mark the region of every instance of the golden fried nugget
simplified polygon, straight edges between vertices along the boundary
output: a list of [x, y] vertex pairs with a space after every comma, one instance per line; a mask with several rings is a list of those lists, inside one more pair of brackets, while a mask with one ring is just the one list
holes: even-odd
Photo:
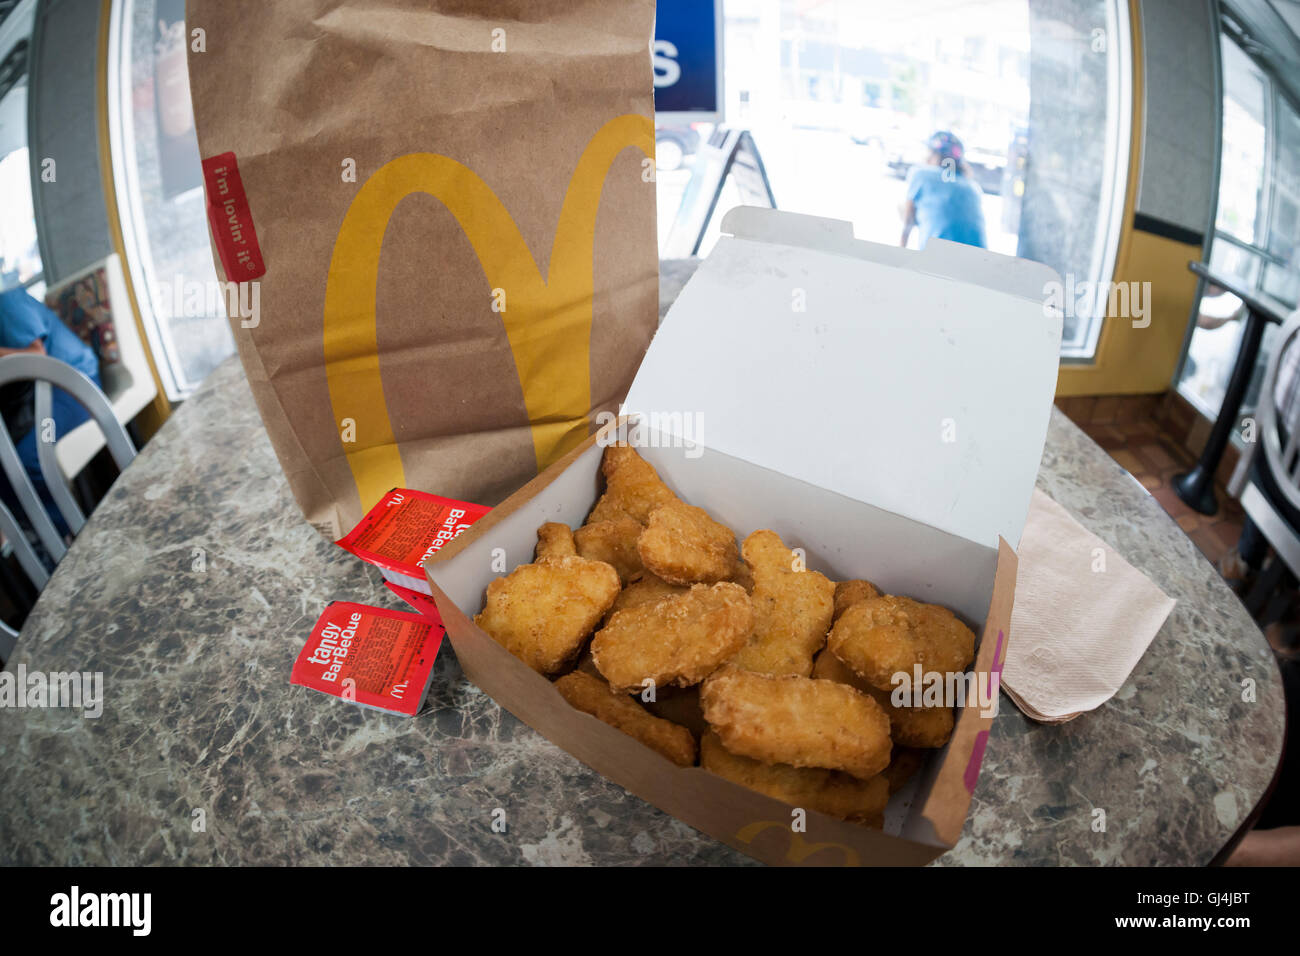
[[834, 584], [822, 574], [807, 570], [796, 570], [795, 555], [772, 530], [758, 530], [746, 538], [742, 549], [745, 562], [752, 573], [754, 584], [751, 596], [754, 604], [755, 624], [753, 636], [729, 664], [771, 676], [810, 676], [815, 655], [825, 642], [834, 609]]
[[882, 815], [890, 793], [888, 781], [881, 774], [866, 781], [840, 771], [817, 768], [798, 768], [784, 764], [767, 764], [726, 750], [717, 734], [710, 731], [703, 736], [700, 745], [701, 766], [721, 777], [799, 808], [818, 811], [834, 817], [858, 822], [875, 821]]
[[686, 592], [654, 603], [622, 610], [612, 616], [591, 642], [594, 660], [601, 673], [616, 690], [641, 689], [645, 680], [652, 680], [658, 689], [669, 685], [688, 686], [704, 679], [743, 644], [753, 627], [753, 615], [749, 597], [739, 585], [725, 582], [710, 586], [698, 584]]
[[914, 748], [939, 748], [948, 742], [954, 726], [953, 707], [895, 706], [892, 701], [893, 691], [881, 691], [855, 673], [827, 648], [818, 655], [813, 671], [813, 677], [847, 684], [873, 697], [886, 711], [890, 719], [891, 737], [896, 745]]
[[846, 609], [854, 604], [867, 599], [878, 597], [880, 593], [871, 582], [859, 579], [836, 583], [834, 594], [834, 612], [833, 619], [837, 621]]
[[739, 556], [734, 531], [715, 521], [703, 509], [677, 501], [660, 506], [650, 513], [647, 525], [637, 542], [636, 549], [645, 568], [664, 580], [674, 584], [713, 583], [726, 579], [734, 573]]
[[548, 522], [537, 528], [538, 544], [536, 550], [536, 560], [550, 557], [574, 556], [576, 552], [574, 534], [567, 525], [555, 522]]
[[889, 720], [883, 708], [873, 699], [844, 684], [802, 677], [771, 677], [727, 666], [712, 675], [701, 687], [701, 702], [706, 720], [730, 752], [768, 763], [842, 770], [867, 781], [887, 767], [892, 744], [889, 734]]
[[693, 766], [696, 758], [696, 740], [688, 729], [648, 713], [643, 707], [630, 697], [612, 690], [607, 683], [582, 671], [576, 671], [556, 680], [555, 687], [572, 706], [597, 718], [659, 753], [674, 763], [686, 767]]
[[550, 675], [561, 671], [574, 662], [590, 635], [620, 592], [618, 573], [608, 564], [562, 553], [565, 543], [572, 549], [572, 539], [566, 526], [549, 523], [539, 529], [538, 561], [520, 566], [506, 576], [495, 579], [488, 586], [483, 611], [475, 617], [475, 623], [511, 653], [542, 674]]
[[880, 690], [892, 689], [892, 675], [902, 671], [911, 677], [915, 665], [919, 664], [924, 672], [963, 673], [974, 659], [974, 634], [946, 608], [891, 594], [853, 604], [834, 625], [828, 643], [832, 653], [861, 677]]
[[671, 584], [648, 572], [643, 572], [641, 576], [627, 585], [621, 592], [610, 609], [607, 616], [611, 616], [619, 611], [647, 604], [654, 604], [667, 597], [688, 592], [690, 587]]
[[630, 445], [609, 445], [605, 450], [601, 468], [606, 481], [606, 489], [588, 517], [588, 523], [625, 517], [632, 518], [642, 525], [646, 525], [651, 511], [678, 498], [660, 479], [655, 471]]
[[889, 794], [897, 793], [923, 766], [928, 758], [927, 751], [920, 749], [895, 746], [891, 756], [891, 762], [881, 776], [889, 781]]
[[583, 557], [606, 562], [614, 567], [625, 584], [641, 573], [644, 568], [637, 550], [637, 541], [643, 530], [643, 526], [632, 517], [623, 517], [586, 523], [573, 532], [577, 553]]

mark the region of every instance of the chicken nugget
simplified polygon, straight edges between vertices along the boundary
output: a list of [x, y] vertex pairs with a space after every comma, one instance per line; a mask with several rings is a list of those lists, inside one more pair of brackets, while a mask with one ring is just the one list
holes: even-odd
[[597, 668], [616, 690], [640, 689], [647, 678], [657, 687], [688, 686], [704, 679], [743, 644], [753, 627], [753, 615], [749, 597], [739, 585], [724, 582], [710, 586], [699, 584], [684, 593], [614, 613], [592, 641], [592, 652]]
[[589, 515], [588, 523], [625, 517], [630, 517], [642, 525], [646, 525], [651, 511], [678, 498], [660, 479], [656, 471], [631, 446], [620, 444], [606, 447], [601, 468], [606, 481], [606, 489]]
[[647, 525], [637, 542], [636, 549], [645, 568], [664, 580], [674, 584], [713, 583], [723, 580], [734, 574], [739, 556], [734, 531], [711, 518], [703, 509], [677, 501], [660, 506], [650, 513]]
[[573, 543], [566, 526], [549, 523], [539, 528], [539, 559], [532, 564], [521, 565], [508, 575], [493, 580], [487, 588], [484, 609], [475, 618], [475, 623], [511, 653], [542, 674], [552, 675], [574, 663], [587, 639], [619, 594], [619, 576], [611, 565], [564, 553], [565, 541], [571, 549]]
[[841, 771], [812, 768], [799, 768], [784, 764], [768, 764], [727, 751], [717, 734], [710, 731], [703, 736], [700, 745], [701, 767], [740, 785], [780, 800], [794, 807], [817, 811], [841, 819], [879, 824], [890, 793], [888, 779], [881, 775], [863, 780]]
[[883, 691], [876, 688], [855, 673], [827, 648], [818, 655], [813, 671], [814, 678], [831, 680], [849, 685], [873, 697], [886, 711], [890, 719], [891, 737], [896, 745], [913, 748], [938, 748], [946, 744], [952, 733], [954, 725], [954, 712], [953, 707], [895, 706], [892, 699], [894, 691]]
[[536, 549], [536, 559], [570, 556], [577, 554], [574, 535], [570, 528], [565, 524], [554, 522], [548, 522], [537, 528], [538, 542]]
[[730, 752], [767, 763], [841, 770], [866, 781], [882, 772], [888, 764], [892, 745], [888, 716], [875, 700], [844, 684], [804, 677], [771, 677], [727, 666], [707, 679], [701, 689], [701, 702], [706, 720]]
[[845, 610], [849, 607], [863, 600], [878, 597], [880, 593], [871, 582], [861, 579], [855, 579], [836, 583], [834, 594], [834, 612], [833, 619], [838, 620]]
[[571, 706], [595, 717], [659, 753], [677, 765], [687, 767], [694, 765], [696, 758], [696, 741], [691, 732], [686, 728], [652, 715], [629, 696], [613, 691], [605, 681], [581, 671], [576, 671], [558, 679], [555, 683], [556, 688]]
[[611, 616], [619, 611], [647, 604], [653, 604], [667, 597], [688, 592], [691, 587], [671, 584], [648, 572], [643, 572], [641, 576], [627, 585], [621, 592], [610, 609], [607, 616]]
[[901, 789], [924, 765], [929, 756], [926, 750], [896, 746], [891, 755], [890, 763], [881, 776], [888, 780], [890, 795]]
[[625, 584], [643, 572], [643, 565], [637, 550], [637, 541], [643, 530], [642, 525], [633, 518], [624, 516], [612, 519], [590, 522], [578, 528], [573, 534], [577, 553], [583, 557], [606, 562], [614, 567]]
[[924, 672], [963, 673], [974, 659], [974, 633], [945, 608], [890, 594], [853, 604], [833, 626], [828, 644], [833, 654], [857, 674], [878, 689], [891, 690], [893, 674], [902, 672], [911, 677], [915, 666], [919, 664]]
[[736, 666], [772, 676], [810, 676], [815, 655], [824, 645], [834, 610], [834, 584], [822, 574], [807, 570], [797, 570], [796, 557], [773, 530], [758, 530], [746, 538], [742, 550], [745, 562], [752, 574], [754, 583], [751, 597], [754, 605], [755, 625], [753, 636], [729, 663]]

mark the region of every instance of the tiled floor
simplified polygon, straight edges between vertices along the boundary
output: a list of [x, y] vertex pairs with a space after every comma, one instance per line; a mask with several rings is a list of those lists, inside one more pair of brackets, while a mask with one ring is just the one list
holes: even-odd
[[1244, 515], [1237, 501], [1229, 497], [1221, 485], [1215, 484], [1221, 508], [1215, 516], [1202, 516], [1178, 499], [1171, 485], [1174, 475], [1189, 470], [1195, 459], [1175, 436], [1185, 429], [1170, 419], [1164, 396], [1150, 396], [1111, 396], [1057, 399], [1057, 406], [1140, 482], [1176, 521], [1211, 562], [1217, 564], [1219, 558], [1236, 545]]

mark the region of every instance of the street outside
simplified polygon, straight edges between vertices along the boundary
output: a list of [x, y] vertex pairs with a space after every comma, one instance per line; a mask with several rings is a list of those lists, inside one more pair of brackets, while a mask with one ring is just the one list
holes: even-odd
[[[852, 221], [857, 238], [897, 245], [902, 224], [899, 208], [904, 198], [905, 183], [888, 167], [884, 152], [879, 146], [858, 144], [843, 132], [786, 128], [752, 132], [767, 171], [778, 208], [788, 211]], [[661, 249], [667, 237], [691, 173], [694, 156], [690, 154], [679, 169], [658, 172], [658, 228]], [[986, 193], [982, 201], [989, 248], [1008, 255], [1016, 255], [1017, 235], [1001, 229], [1002, 197]], [[743, 202], [733, 183], [727, 181], [699, 254], [706, 255], [717, 240], [722, 213]]]

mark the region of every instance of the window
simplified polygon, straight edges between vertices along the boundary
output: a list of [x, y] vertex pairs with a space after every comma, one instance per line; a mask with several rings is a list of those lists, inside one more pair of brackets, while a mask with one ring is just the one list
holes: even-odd
[[234, 348], [226, 316], [217, 307], [222, 299], [214, 292], [217, 280], [209, 243], [199, 154], [189, 94], [183, 0], [120, 0], [113, 4], [110, 28], [109, 105], [114, 174], [127, 262], [135, 285], [151, 347], [168, 397], [174, 400], [187, 396]]
[[37, 298], [43, 297], [44, 285], [33, 208], [29, 154], [27, 146], [27, 75], [26, 56], [30, 14], [28, 9], [26, 17], [12, 16], [3, 33], [16, 38], [6, 43], [0, 41], [0, 196], [4, 197], [0, 205], [0, 291], [23, 285]]
[[1216, 231], [1252, 245], [1262, 236], [1263, 219], [1261, 206], [1264, 184], [1267, 143], [1266, 126], [1266, 106], [1269, 96], [1268, 84], [1262, 72], [1236, 44], [1225, 37], [1222, 42], [1224, 87], [1219, 201], [1216, 217]]
[[[780, 209], [852, 221], [856, 236], [885, 244], [899, 243], [908, 172], [927, 161], [926, 141], [936, 130], [952, 130], [963, 141], [968, 170], [977, 185], [987, 245], [994, 251], [1042, 261], [1079, 282], [1108, 281], [1114, 265], [1128, 164], [1129, 102], [1128, 4], [1115, 0], [1080, 0], [1062, 5], [1002, 0], [966, 4], [943, 0], [917, 0], [896, 4], [813, 4], [792, 0], [727, 0], [724, 6], [726, 125], [751, 131]], [[1104, 317], [1080, 310], [1067, 316], [1063, 352], [1069, 358], [1091, 358]], [[690, 191], [690, 156], [678, 171], [658, 179], [661, 242]], [[715, 243], [722, 215], [738, 202], [739, 191], [725, 186], [699, 252], [705, 256]]]
[[[1211, 269], [1235, 277], [1287, 307], [1294, 307], [1300, 297], [1300, 260], [1297, 248], [1300, 212], [1300, 114], [1268, 72], [1234, 37], [1239, 29], [1230, 24], [1221, 41], [1223, 103], [1219, 195], [1209, 257]], [[1203, 296], [1177, 379], [1177, 391], [1210, 420], [1217, 417], [1238, 351], [1242, 330], [1240, 299], [1228, 293]], [[1241, 411], [1244, 418], [1253, 411], [1276, 329], [1266, 329], [1257, 365]]]

